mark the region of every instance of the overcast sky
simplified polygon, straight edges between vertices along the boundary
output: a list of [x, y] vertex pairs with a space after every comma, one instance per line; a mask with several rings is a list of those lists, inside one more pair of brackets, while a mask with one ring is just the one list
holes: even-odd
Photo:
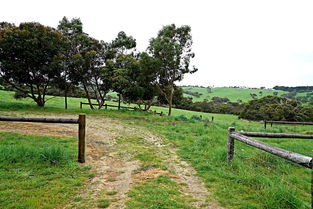
[[121, 0], [108, 1], [104, 0], [55, 0], [51, 1], [35, 0], [3, 0], [1, 4], [0, 21], [5, 21], [17, 24], [24, 22], [35, 21], [45, 25], [56, 27], [64, 15], [70, 18], [78, 17], [82, 20], [85, 32], [95, 38], [109, 42], [116, 37], [117, 33], [122, 30], [131, 35], [137, 40], [137, 48], [141, 51], [146, 50], [150, 38], [155, 37], [162, 26], [174, 23], [178, 26], [183, 25], [190, 25], [192, 29], [193, 43], [193, 50], [196, 55], [192, 63], [199, 69], [197, 73], [186, 76], [180, 84], [191, 85], [216, 86], [243, 86], [254, 87], [282, 85], [294, 86], [299, 85], [313, 85], [313, 0], [307, 0], [213, 0]]

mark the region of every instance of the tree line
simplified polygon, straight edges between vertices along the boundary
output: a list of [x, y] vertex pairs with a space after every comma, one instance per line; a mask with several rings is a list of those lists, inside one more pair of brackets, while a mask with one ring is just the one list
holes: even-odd
[[272, 89], [279, 90], [290, 92], [295, 92], [299, 93], [308, 92], [313, 92], [313, 86], [297, 86], [293, 87], [283, 86], [274, 86], [276, 87], [272, 87], [274, 88]]
[[[38, 106], [43, 107], [48, 100], [46, 96], [54, 89], [60, 89], [64, 95], [65, 108], [67, 108], [67, 101], [68, 93], [74, 88], [82, 89], [91, 108], [101, 108], [106, 100], [106, 94], [111, 90], [116, 92], [129, 102], [136, 103], [146, 111], [155, 103], [161, 100], [168, 105], [169, 109], [168, 115], [170, 115], [173, 104], [174, 93], [176, 88], [175, 82], [183, 79], [184, 74], [197, 72], [197, 68], [190, 66], [190, 61], [195, 55], [192, 51], [192, 39], [190, 26], [185, 25], [178, 28], [175, 24], [164, 26], [158, 33], [156, 37], [150, 39], [149, 45], [146, 51], [140, 53], [136, 48], [136, 39], [122, 31], [118, 33], [116, 38], [109, 42], [96, 39], [84, 32], [82, 21], [78, 18], [69, 19], [65, 16], [59, 23], [57, 28], [48, 27], [36, 22], [30, 22], [22, 23], [18, 26], [7, 22], [0, 23], [0, 81], [14, 90], [16, 98], [28, 97], [34, 100]], [[92, 99], [96, 99], [97, 107], [93, 105]]]

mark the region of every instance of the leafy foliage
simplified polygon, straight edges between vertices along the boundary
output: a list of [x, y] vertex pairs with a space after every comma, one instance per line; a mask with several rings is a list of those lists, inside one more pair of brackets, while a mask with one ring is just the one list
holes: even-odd
[[22, 92], [18, 94], [32, 98], [36, 102], [38, 106], [44, 106], [46, 100], [45, 96], [50, 85], [57, 76], [59, 72], [57, 66], [60, 50], [63, 46], [62, 35], [54, 29], [49, 27], [44, 26], [38, 23], [21, 23], [18, 27], [8, 24], [2, 24], [0, 31], [0, 74], [3, 80], [17, 91]]
[[192, 43], [191, 28], [187, 26], [176, 27], [174, 23], [163, 27], [158, 33], [157, 37], [150, 40], [149, 52], [157, 59], [162, 63], [158, 72], [158, 86], [161, 92], [165, 97], [168, 102], [169, 106], [169, 110], [168, 115], [171, 115], [171, 110], [173, 102], [174, 86], [174, 81], [181, 81], [185, 73], [193, 73], [197, 71], [197, 70], [194, 66], [191, 70], [189, 66], [191, 59], [195, 56], [191, 49]]
[[313, 107], [307, 107], [303, 108], [295, 101], [280, 97], [268, 96], [263, 98], [251, 101], [246, 104], [244, 110], [241, 112], [240, 117], [245, 119], [254, 120], [274, 120], [281, 121], [279, 120], [290, 121], [313, 121], [312, 112], [313, 114]]

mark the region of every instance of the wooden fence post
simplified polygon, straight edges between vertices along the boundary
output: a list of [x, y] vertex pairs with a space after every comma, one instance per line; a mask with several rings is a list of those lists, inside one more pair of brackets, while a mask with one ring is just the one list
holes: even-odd
[[229, 161], [233, 159], [234, 153], [234, 138], [233, 138], [229, 135], [234, 132], [235, 132], [235, 128], [233, 127], [229, 127], [228, 130], [228, 137], [227, 150], [228, 148], [227, 155], [227, 160]]
[[121, 96], [122, 95], [118, 94], [119, 98], [118, 103], [118, 110], [120, 110], [121, 106]]
[[313, 159], [312, 157], [311, 164], [311, 208], [313, 209]]
[[107, 110], [107, 104], [105, 104], [105, 110]]
[[264, 129], [266, 129], [267, 125], [267, 121], [265, 119], [264, 121]]
[[78, 123], [79, 131], [78, 129], [79, 134], [78, 149], [78, 162], [83, 163], [85, 162], [85, 135], [86, 119], [86, 115], [84, 114], [80, 114], [79, 116]]

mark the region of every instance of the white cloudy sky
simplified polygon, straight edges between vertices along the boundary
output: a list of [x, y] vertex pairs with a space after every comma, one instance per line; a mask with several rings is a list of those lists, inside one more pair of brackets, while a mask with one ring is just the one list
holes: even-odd
[[36, 21], [56, 28], [60, 19], [64, 16], [71, 18], [78, 17], [83, 21], [85, 32], [98, 39], [109, 41], [115, 38], [118, 32], [122, 30], [137, 39], [138, 50], [142, 51], [146, 49], [150, 38], [155, 37], [158, 31], [165, 25], [174, 23], [178, 25], [191, 25], [194, 44], [193, 48], [196, 56], [193, 62], [200, 71], [192, 75], [186, 76], [181, 84], [190, 84], [208, 86], [246, 86], [253, 87], [281, 85], [293, 86], [298, 85], [313, 85], [313, 0], [200, 0], [110, 0], [56, 0], [52, 1], [34, 0], [3, 0], [1, 4], [0, 21], [5, 21], [17, 24], [21, 22]]

